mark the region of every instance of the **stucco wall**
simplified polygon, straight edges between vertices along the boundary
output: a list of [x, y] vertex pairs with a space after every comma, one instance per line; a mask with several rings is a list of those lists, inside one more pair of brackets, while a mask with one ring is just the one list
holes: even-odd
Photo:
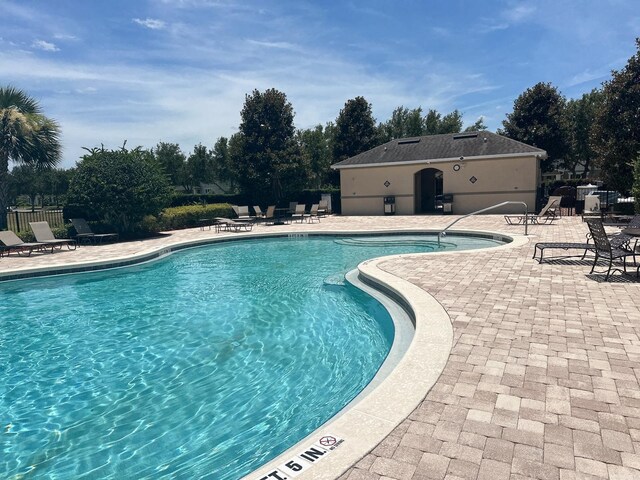
[[[507, 200], [526, 202], [532, 212], [535, 208], [536, 190], [540, 177], [537, 159], [533, 156], [522, 157], [487, 159], [468, 159], [461, 161], [433, 162], [407, 165], [394, 165], [378, 167], [346, 168], [340, 170], [341, 184], [342, 210], [343, 215], [383, 215], [383, 197], [392, 195], [396, 197], [396, 214], [415, 214], [414, 187], [414, 174], [426, 168], [435, 168], [443, 171], [443, 193], [450, 193], [454, 195], [453, 214], [466, 214]], [[522, 206], [508, 206], [495, 212], [522, 212]], [[456, 163], [460, 168], [457, 172], [453, 168]], [[472, 177], [476, 179], [475, 183], [469, 181]]]

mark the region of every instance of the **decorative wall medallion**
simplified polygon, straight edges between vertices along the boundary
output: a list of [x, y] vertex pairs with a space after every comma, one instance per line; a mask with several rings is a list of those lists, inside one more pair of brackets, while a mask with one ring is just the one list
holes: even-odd
[[454, 164], [453, 166], [453, 170], [457, 172], [458, 171], [460, 170], [461, 166], [458, 164]]
[[473, 176], [468, 180], [473, 184], [477, 182], [477, 178], [474, 176]]
[[391, 184], [388, 180], [384, 182], [384, 186], [388, 188]]

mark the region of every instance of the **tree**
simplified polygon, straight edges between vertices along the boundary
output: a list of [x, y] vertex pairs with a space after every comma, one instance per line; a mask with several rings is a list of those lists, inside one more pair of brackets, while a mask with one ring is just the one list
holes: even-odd
[[585, 94], [579, 99], [572, 99], [567, 102], [565, 112], [569, 147], [568, 152], [564, 159], [564, 166], [575, 173], [578, 166], [583, 166], [584, 172], [586, 178], [597, 155], [591, 146], [591, 139], [593, 127], [597, 113], [601, 106], [602, 94], [600, 90], [595, 89], [590, 92]]
[[335, 128], [336, 128], [333, 146], [333, 153], [334, 161], [339, 161], [349, 158], [374, 147], [378, 141], [374, 118], [373, 118], [371, 106], [363, 97], [359, 96], [354, 99], [348, 100], [336, 119]]
[[84, 155], [78, 164], [70, 185], [68, 197], [69, 203], [80, 206], [97, 220], [112, 227], [125, 236], [132, 236], [141, 229], [141, 223], [146, 215], [158, 215], [162, 209], [169, 205], [172, 190], [166, 175], [151, 151], [138, 147], [130, 151], [124, 147], [117, 150], [106, 150], [102, 148], [87, 149], [89, 154]]
[[36, 168], [51, 167], [58, 163], [61, 153], [61, 146], [59, 141], [60, 131], [58, 124], [54, 121], [44, 116], [38, 103], [24, 92], [11, 86], [0, 87], [0, 230], [7, 229], [6, 213], [9, 201], [9, 162], [13, 161], [19, 164], [31, 165]]
[[488, 128], [484, 123], [484, 118], [480, 117], [475, 123], [467, 127], [464, 131], [466, 132], [470, 132], [483, 131], [488, 129]]
[[422, 111], [421, 107], [411, 110], [405, 107], [401, 106], [393, 110], [391, 119], [379, 126], [380, 133], [379, 136], [382, 143], [395, 139], [420, 136], [424, 134]]
[[637, 53], [629, 59], [625, 68], [620, 71], [613, 71], [611, 80], [604, 82], [602, 90], [602, 104], [596, 119], [592, 136], [592, 147], [598, 155], [598, 161], [603, 179], [608, 187], [626, 193], [631, 189], [632, 181], [632, 161], [640, 150], [640, 38], [636, 39]]
[[181, 150], [178, 144], [161, 142], [152, 151], [157, 161], [163, 168], [166, 173], [169, 177], [170, 182], [173, 186], [182, 184], [181, 177], [185, 162], [186, 162], [186, 156]]
[[309, 165], [311, 183], [314, 188], [319, 189], [324, 185], [328, 178], [332, 158], [329, 139], [322, 125], [318, 125], [312, 129], [301, 130], [297, 132], [297, 140], [300, 145], [307, 164]]
[[43, 201], [43, 193], [46, 189], [44, 181], [44, 170], [38, 170], [32, 165], [25, 164], [23, 165], [18, 165], [13, 168], [11, 174], [14, 191], [16, 195], [23, 195], [29, 198], [29, 202], [33, 211], [35, 208], [38, 196]]
[[245, 97], [245, 103], [241, 112], [240, 132], [243, 137], [237, 140], [241, 153], [237, 166], [238, 175], [237, 179], [242, 192], [254, 200], [264, 202], [277, 201], [298, 190], [300, 186], [306, 184], [308, 173], [301, 151], [294, 138], [293, 109], [285, 94], [275, 89], [269, 89], [264, 92], [254, 90], [252, 94]]
[[192, 185], [199, 185], [203, 183], [211, 183], [214, 178], [213, 154], [202, 143], [194, 146], [193, 153], [187, 158], [187, 171], [189, 176], [192, 180]]
[[234, 188], [237, 174], [235, 170], [235, 164], [231, 154], [229, 140], [225, 137], [220, 137], [215, 143], [212, 151], [213, 165], [213, 174], [215, 179], [228, 184], [232, 192], [236, 189]]
[[444, 134], [459, 133], [462, 129], [463, 122], [462, 119], [462, 114], [458, 110], [454, 110], [454, 111], [442, 117], [437, 133], [440, 134]]
[[567, 133], [564, 111], [565, 101], [556, 88], [549, 83], [541, 82], [526, 90], [515, 100], [513, 111], [503, 122], [504, 130], [497, 132], [513, 139], [546, 150], [548, 158], [542, 162], [541, 167], [543, 171], [551, 170], [555, 161], [563, 159], [568, 152]]

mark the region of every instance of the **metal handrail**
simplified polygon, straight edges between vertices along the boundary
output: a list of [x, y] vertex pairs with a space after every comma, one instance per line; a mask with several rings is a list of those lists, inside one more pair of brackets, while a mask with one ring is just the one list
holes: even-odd
[[465, 215], [455, 220], [449, 224], [442, 230], [438, 234], [438, 244], [440, 247], [440, 240], [442, 236], [446, 236], [446, 231], [452, 226], [459, 221], [471, 216], [501, 207], [510, 204], [519, 204], [524, 205], [525, 219], [524, 218], [525, 231], [525, 235], [528, 235], [528, 207], [525, 202], [515, 201], [506, 201], [499, 204], [494, 205]]

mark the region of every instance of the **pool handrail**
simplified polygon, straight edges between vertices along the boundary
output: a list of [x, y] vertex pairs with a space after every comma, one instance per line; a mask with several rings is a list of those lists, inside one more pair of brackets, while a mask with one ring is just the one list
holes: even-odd
[[471, 216], [498, 208], [506, 205], [513, 204], [517, 204], [524, 205], [524, 217], [525, 235], [528, 235], [528, 206], [525, 202], [519, 201], [506, 201], [498, 204], [475, 211], [456, 219], [439, 232], [437, 236], [438, 238], [438, 244], [440, 247], [440, 241], [442, 236], [446, 236], [446, 231], [452, 226], [459, 221]]

